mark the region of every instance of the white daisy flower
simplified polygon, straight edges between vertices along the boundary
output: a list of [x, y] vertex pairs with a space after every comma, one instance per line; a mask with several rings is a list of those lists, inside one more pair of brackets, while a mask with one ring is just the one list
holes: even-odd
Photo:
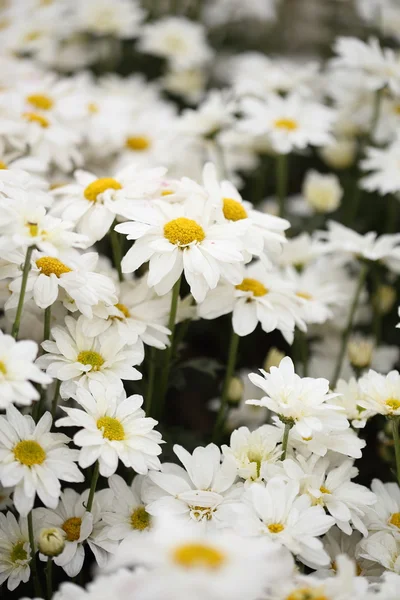
[[361, 180], [361, 187], [369, 191], [376, 191], [382, 195], [400, 192], [400, 176], [397, 169], [400, 159], [400, 139], [397, 139], [384, 149], [372, 147], [366, 148], [366, 158], [359, 162], [361, 167], [364, 171], [371, 172]]
[[11, 512], [7, 512], [6, 514], [0, 513], [0, 586], [7, 580], [7, 589], [11, 591], [15, 589], [22, 583], [28, 583], [31, 574], [30, 565], [32, 558], [29, 540], [27, 520], [24, 517], [17, 520]]
[[265, 406], [277, 414], [280, 419], [293, 423], [293, 430], [305, 438], [313, 436], [314, 432], [322, 432], [325, 427], [333, 430], [342, 431], [348, 428], [349, 424], [341, 408], [329, 402], [338, 395], [329, 393], [329, 381], [323, 378], [315, 379], [307, 377], [302, 378], [295, 374], [293, 362], [290, 357], [285, 357], [280, 363], [279, 367], [271, 367], [269, 374], [260, 368], [261, 375], [254, 374], [249, 375], [250, 380], [257, 386], [264, 390], [266, 394], [261, 400], [247, 400], [250, 405]]
[[102, 513], [102, 519], [107, 526], [106, 531], [106, 535], [110, 540], [120, 541], [126, 538], [135, 531], [144, 531], [151, 527], [151, 517], [147, 511], [142, 496], [142, 488], [144, 481], [144, 476], [136, 475], [130, 487], [123, 478], [115, 474], [108, 481], [110, 488], [114, 494], [113, 502], [110, 511]]
[[260, 321], [262, 329], [268, 333], [278, 329], [289, 343], [293, 343], [294, 331], [296, 325], [303, 331], [307, 328], [302, 317], [302, 299], [296, 295], [291, 282], [287, 280], [277, 271], [267, 271], [259, 260], [246, 267], [244, 277], [238, 284], [234, 285], [223, 281], [214, 289], [209, 291], [205, 299], [198, 307], [199, 316], [206, 319], [213, 319], [222, 315], [232, 312], [232, 323], [233, 329], [238, 336], [245, 336], [252, 333]]
[[241, 102], [245, 117], [239, 127], [244, 130], [255, 135], [266, 134], [273, 150], [280, 154], [287, 154], [296, 150], [301, 150], [309, 146], [322, 146], [328, 144], [331, 140], [330, 134], [335, 114], [333, 110], [319, 103], [304, 98], [297, 94], [291, 94], [284, 98], [276, 95], [270, 94], [265, 102], [254, 98], [247, 97]]
[[[44, 309], [55, 303], [62, 291], [66, 308], [73, 306], [74, 310], [78, 309], [82, 314], [89, 318], [93, 317], [93, 307], [101, 302], [113, 305], [117, 300], [115, 285], [109, 277], [95, 272], [98, 259], [98, 253], [94, 252], [82, 254], [70, 252], [65, 255], [61, 254], [58, 258], [41, 253], [34, 250], [32, 254], [31, 268], [28, 276], [24, 301], [27, 302], [32, 299], [38, 307]], [[10, 283], [8, 287], [12, 294], [6, 303], [5, 309], [15, 308], [18, 304], [22, 280], [22, 274]]]
[[400, 416], [400, 375], [398, 371], [394, 370], [385, 375], [380, 374], [373, 370], [369, 370], [367, 374], [360, 379], [359, 383], [363, 396], [360, 400], [360, 406], [375, 414], [379, 414], [391, 417], [394, 416]]
[[39, 399], [39, 393], [29, 380], [44, 385], [51, 383], [52, 379], [40, 370], [34, 363], [38, 351], [38, 347], [36, 343], [30, 340], [16, 341], [11, 335], [6, 335], [0, 330], [0, 408], [4, 409], [11, 403], [22, 405], [30, 405], [32, 401]]
[[231, 435], [229, 446], [223, 444], [222, 449], [224, 456], [231, 457], [235, 460], [237, 467], [239, 476], [247, 482], [259, 481], [265, 477], [265, 468], [269, 465], [274, 464], [280, 459], [282, 452], [281, 448], [277, 446], [282, 438], [281, 433], [279, 429], [270, 425], [264, 425], [251, 432], [247, 427], [241, 427], [235, 430]]
[[117, 469], [119, 459], [127, 468], [133, 468], [137, 473], [146, 474], [149, 469], [160, 469], [160, 462], [158, 456], [161, 452], [161, 434], [153, 429], [157, 423], [154, 419], [146, 417], [141, 407], [143, 403], [143, 396], [135, 395], [126, 398], [125, 392], [117, 394], [114, 386], [104, 387], [102, 383], [91, 380], [88, 384], [89, 391], [78, 385], [74, 398], [83, 409], [60, 407], [68, 415], [57, 421], [56, 426], [71, 426], [78, 427], [79, 431], [74, 435], [74, 444], [81, 448], [79, 455], [79, 464], [82, 468], [86, 468], [95, 462], [99, 461], [100, 474], [106, 477], [113, 475]]
[[362, 392], [358, 381], [353, 377], [347, 381], [342, 379], [338, 381], [335, 390], [339, 395], [338, 397], [333, 400], [333, 403], [344, 408], [346, 416], [351, 423], [353, 427], [357, 429], [364, 428], [368, 419], [373, 416], [374, 416], [375, 412], [361, 407], [360, 401], [364, 396]]
[[[170, 204], [162, 201], [156, 201], [149, 207], [137, 207], [134, 222], [127, 222], [116, 226], [116, 230], [127, 235], [128, 239], [136, 239], [136, 243], [128, 251], [122, 261], [122, 272], [133, 272], [145, 262], [149, 261], [148, 286], [154, 288], [160, 296], [170, 291], [183, 272], [194, 297], [198, 302], [203, 300], [208, 290], [216, 287], [221, 276], [237, 284], [242, 280], [243, 246], [241, 238], [247, 224], [239, 221], [228, 225], [216, 224], [211, 217], [211, 204], [199, 206]], [[131, 219], [135, 208], [132, 205]]]
[[371, 488], [377, 498], [377, 502], [371, 509], [367, 511], [367, 517], [364, 522], [370, 532], [381, 531], [387, 531], [396, 537], [400, 539], [400, 489], [398, 484], [393, 482], [384, 483], [377, 479], [374, 479], [371, 484]]
[[400, 575], [400, 539], [399, 537], [385, 531], [380, 531], [369, 536], [360, 543], [360, 556], [380, 564], [386, 569], [394, 572]]
[[154, 485], [146, 487], [143, 492], [147, 505], [146, 509], [149, 514], [156, 516], [173, 515], [182, 517], [187, 520], [192, 520], [210, 528], [223, 523], [230, 505], [234, 499], [241, 495], [242, 491], [241, 484], [234, 485], [237, 477], [237, 468], [235, 462], [232, 458], [225, 458], [221, 464], [221, 452], [214, 443], [204, 447], [197, 447], [192, 455], [181, 446], [175, 444], [173, 450], [185, 468], [169, 463], [164, 463], [161, 468], [161, 473], [150, 472], [148, 476]]
[[187, 523], [168, 518], [157, 520], [152, 530], [131, 537], [123, 541], [111, 565], [111, 569], [121, 565], [143, 565], [151, 570], [145, 585], [148, 592], [144, 597], [149, 598], [185, 598], [188, 594], [196, 600], [207, 597], [217, 600], [227, 598], [241, 600], [244, 588], [249, 598], [259, 597], [267, 583], [291, 575], [293, 568], [293, 558], [281, 548], [272, 544], [266, 545], [257, 540], [244, 539], [230, 532], [207, 532]]
[[306, 174], [302, 188], [302, 193], [308, 206], [314, 211], [318, 213], [331, 213], [338, 209], [341, 203], [343, 192], [339, 178], [334, 174], [322, 174], [310, 169]]
[[0, 480], [3, 486], [15, 486], [13, 498], [16, 510], [24, 517], [32, 510], [36, 493], [45, 506], [52, 508], [56, 508], [61, 491], [60, 479], [69, 482], [82, 482], [84, 477], [75, 464], [78, 457], [78, 452], [67, 447], [69, 439], [66, 435], [50, 432], [52, 421], [50, 413], [46, 412], [36, 425], [30, 415], [23, 416], [13, 405], [9, 405], [5, 416], [0, 416]]
[[301, 562], [322, 565], [329, 563], [329, 558], [317, 536], [325, 534], [334, 523], [334, 519], [326, 514], [321, 506], [312, 506], [310, 498], [306, 495], [299, 495], [299, 485], [294, 482], [285, 482], [281, 477], [273, 477], [266, 485], [255, 483], [247, 489], [243, 496], [241, 505], [237, 505], [233, 518], [236, 524], [234, 525], [241, 534], [247, 536], [263, 536], [272, 541], [278, 542], [290, 550]]
[[62, 397], [67, 397], [73, 394], [77, 384], [85, 386], [92, 380], [96, 380], [111, 385], [118, 390], [122, 390], [122, 380], [134, 380], [141, 379], [141, 373], [131, 365], [139, 365], [143, 359], [143, 348], [138, 346], [127, 346], [115, 334], [109, 335], [107, 332], [96, 337], [85, 336], [83, 332], [84, 318], [82, 315], [77, 321], [71, 317], [65, 317], [65, 327], [55, 326], [51, 331], [51, 336], [54, 341], [44, 341], [42, 345], [46, 353], [37, 360], [38, 366], [44, 368], [49, 375], [62, 381], [60, 392]]
[[78, 232], [86, 236], [91, 244], [103, 238], [109, 230], [119, 209], [123, 209], [126, 204], [126, 200], [142, 200], [154, 194], [160, 189], [160, 179], [167, 172], [165, 168], [151, 169], [140, 169], [131, 163], [111, 177], [98, 177], [90, 172], [79, 170], [74, 173], [77, 182], [57, 188], [53, 191], [54, 195], [63, 198], [54, 209], [66, 220], [75, 223]]
[[[109, 508], [112, 496], [110, 490], [102, 490], [100, 495], [96, 492], [91, 511], [86, 510], [89, 491], [87, 490], [81, 494], [70, 488], [66, 488], [61, 495], [58, 505], [54, 510], [45, 508], [35, 509], [35, 516], [40, 523], [41, 527], [58, 527], [65, 533], [65, 547], [62, 553], [53, 558], [55, 564], [62, 567], [69, 577], [75, 577], [82, 569], [85, 557], [85, 542], [93, 552], [98, 563], [104, 566], [105, 561], [103, 560], [106, 549], [96, 543], [96, 530], [103, 514], [103, 510]], [[112, 546], [106, 544], [110, 551]]]

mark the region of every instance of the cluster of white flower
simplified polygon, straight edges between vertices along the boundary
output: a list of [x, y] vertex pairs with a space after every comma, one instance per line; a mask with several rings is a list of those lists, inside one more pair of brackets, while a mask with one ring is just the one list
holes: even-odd
[[[137, 600], [397, 600], [400, 586], [400, 379], [396, 319], [400, 266], [399, 201], [400, 197], [400, 9], [394, 0], [354, 0], [362, 20], [380, 26], [380, 38], [337, 37], [327, 63], [269, 56], [257, 51], [232, 54], [223, 44], [242, 22], [277, 22], [285, 0], [224, 0], [156, 2], [133, 0], [13, 0], [0, 6], [0, 399], [0, 594], [5, 598], [17, 588], [24, 600], [101, 600], [112, 597]], [[126, 57], [139, 66], [124, 78]], [[213, 382], [202, 400], [203, 378]]]

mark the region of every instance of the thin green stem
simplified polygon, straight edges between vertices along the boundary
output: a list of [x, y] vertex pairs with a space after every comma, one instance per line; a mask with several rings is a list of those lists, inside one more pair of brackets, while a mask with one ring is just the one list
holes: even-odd
[[285, 154], [279, 154], [276, 158], [276, 194], [278, 199], [279, 207], [279, 216], [284, 218], [285, 214], [285, 203], [287, 195], [288, 181], [288, 156]]
[[369, 137], [370, 141], [373, 141], [373, 139], [379, 120], [381, 108], [383, 93], [383, 88], [377, 90], [375, 94], [373, 110], [370, 128]]
[[30, 549], [31, 557], [30, 566], [32, 573], [33, 581], [34, 585], [35, 595], [40, 598], [42, 597], [42, 593], [40, 583], [37, 574], [36, 554], [33, 524], [33, 514], [32, 509], [28, 514], [27, 520]]
[[364, 285], [368, 269], [368, 264], [364, 263], [361, 267], [355, 292], [348, 317], [346, 326], [342, 334], [341, 345], [331, 382], [331, 388], [335, 389], [342, 367], [348, 342], [352, 329], [354, 317], [358, 304], [361, 292]]
[[116, 221], [114, 221], [110, 229], [110, 239], [112, 250], [114, 265], [118, 273], [118, 277], [120, 282], [124, 280], [124, 278], [121, 267], [122, 254], [119, 234], [116, 232], [114, 228], [116, 224]]
[[399, 424], [399, 417], [392, 417], [392, 427], [393, 437], [395, 452], [396, 466], [397, 480], [400, 486], [400, 447]]
[[27, 282], [28, 276], [31, 266], [31, 257], [33, 249], [33, 246], [29, 246], [26, 252], [25, 262], [24, 264], [22, 278], [20, 293], [19, 298], [15, 320], [12, 329], [12, 336], [17, 340], [19, 331], [22, 313]]
[[60, 390], [61, 382], [60, 380], [57, 380], [54, 392], [51, 408], [51, 414], [54, 421], [54, 417], [55, 419], [56, 414]]
[[156, 350], [154, 347], [150, 347], [148, 357], [148, 375], [147, 388], [145, 402], [145, 407], [146, 416], [151, 416], [152, 404], [153, 395], [155, 379], [156, 363]]
[[282, 442], [282, 452], [280, 460], [285, 460], [287, 452], [287, 448], [288, 444], [289, 436], [290, 431], [294, 424], [290, 422], [286, 422], [285, 425]]
[[237, 358], [237, 354], [239, 342], [239, 337], [232, 328], [228, 356], [227, 366], [221, 396], [221, 401], [214, 428], [213, 439], [215, 442], [219, 437], [225, 423], [229, 388], [230, 383], [234, 372]]
[[47, 600], [51, 600], [53, 594], [52, 577], [52, 557], [49, 556], [47, 560], [46, 571], [46, 580]]
[[44, 333], [43, 337], [44, 341], [48, 340], [50, 339], [51, 319], [51, 305], [45, 309], [44, 316]]
[[98, 479], [99, 475], [99, 463], [100, 462], [96, 461], [92, 475], [91, 483], [88, 500], [87, 504], [86, 509], [87, 512], [91, 512], [93, 504], [94, 496], [96, 489]]
[[161, 376], [160, 391], [158, 401], [157, 414], [157, 418], [161, 418], [162, 416], [168, 385], [168, 381], [171, 365], [171, 361], [174, 345], [175, 325], [178, 305], [181, 280], [181, 276], [173, 286], [168, 326], [168, 327], [171, 332], [170, 337], [170, 343], [166, 350], [163, 352], [164, 358], [164, 362]]

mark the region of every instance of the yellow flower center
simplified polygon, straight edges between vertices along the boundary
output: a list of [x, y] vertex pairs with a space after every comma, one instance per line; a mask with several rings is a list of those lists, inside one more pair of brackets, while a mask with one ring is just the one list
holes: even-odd
[[136, 530], [144, 530], [148, 528], [150, 524], [150, 515], [146, 511], [144, 506], [138, 506], [133, 512], [130, 519], [132, 528]]
[[234, 286], [239, 290], [246, 292], [252, 292], [254, 296], [259, 297], [266, 295], [268, 293], [268, 289], [259, 281], [255, 279], [251, 278], [244, 278], [241, 284]]
[[58, 259], [50, 256], [46, 256], [40, 258], [36, 260], [36, 265], [44, 275], [49, 276], [52, 274], [56, 275], [58, 278], [60, 275], [73, 271]]
[[144, 151], [151, 147], [151, 141], [148, 137], [144, 136], [130, 136], [126, 138], [125, 145], [129, 150], [136, 151]]
[[94, 102], [89, 102], [87, 106], [88, 112], [92, 114], [95, 114], [99, 112], [99, 109], [98, 104]]
[[37, 224], [35, 223], [28, 222], [27, 224], [26, 222], [26, 227], [27, 227], [29, 231], [29, 235], [32, 237], [36, 237], [38, 234], [39, 228]]
[[298, 291], [300, 292], [296, 292], [296, 296], [297, 296], [304, 299], [308, 300], [312, 300], [312, 296], [308, 292]]
[[400, 409], [400, 400], [395, 398], [389, 398], [385, 403], [391, 410], [395, 411]]
[[181, 217], [170, 221], [164, 225], [164, 237], [172, 244], [179, 246], [185, 246], [195, 242], [202, 242], [205, 238], [205, 233], [202, 227], [195, 221], [184, 217]]
[[16, 444], [13, 450], [16, 461], [17, 460], [22, 464], [30, 467], [34, 465], [39, 465], [43, 463], [46, 457], [46, 453], [40, 445], [39, 443], [33, 440], [22, 440]]
[[315, 588], [308, 587], [306, 588], [300, 588], [294, 591], [286, 597], [286, 600], [328, 600], [327, 596], [323, 593], [323, 589], [321, 587]]
[[112, 178], [101, 178], [94, 181], [86, 187], [84, 191], [84, 195], [87, 200], [91, 202], [96, 202], [99, 195], [109, 189], [117, 190], [122, 189], [121, 183]]
[[8, 169], [8, 168], [5, 162], [0, 160], [0, 170], [4, 170]]
[[24, 561], [27, 560], [28, 556], [27, 552], [24, 547], [25, 542], [24, 541], [20, 541], [15, 544], [12, 549], [10, 554], [10, 558], [11, 562], [16, 563], [20, 561]]
[[53, 107], [54, 103], [52, 99], [48, 95], [42, 94], [33, 94], [26, 97], [27, 102], [37, 109], [44, 110], [49, 110]]
[[246, 219], [248, 216], [246, 211], [242, 204], [238, 201], [230, 198], [223, 198], [223, 213], [226, 219], [233, 221], [237, 221], [239, 220]]
[[7, 373], [7, 369], [5, 363], [2, 361], [0, 361], [0, 373], [4, 375], [4, 377]]
[[280, 523], [273, 523], [268, 525], [268, 528], [270, 532], [275, 534], [278, 533], [279, 533], [284, 530], [284, 525], [283, 525]]
[[79, 540], [82, 521], [81, 517], [71, 517], [65, 521], [61, 527], [66, 534], [67, 541], [72, 542]]
[[48, 119], [47, 119], [41, 115], [38, 114], [33, 112], [24, 112], [22, 116], [28, 121], [33, 123], [37, 123], [39, 125], [43, 128], [48, 128], [50, 123], [49, 123]]
[[87, 351], [82, 351], [78, 354], [77, 358], [77, 362], [86, 365], [90, 365], [94, 371], [98, 371], [105, 362], [102, 356], [98, 353], [94, 351], [89, 350]]
[[274, 124], [276, 128], [285, 130], [289, 132], [289, 131], [293, 131], [297, 129], [298, 128], [298, 124], [294, 119], [288, 118], [281, 118], [276, 120], [275, 120]]
[[166, 189], [161, 192], [161, 196], [165, 196], [172, 195], [174, 192], [173, 191], [169, 189]]
[[398, 512], [392, 514], [389, 523], [400, 529], [400, 512]]
[[[121, 312], [122, 312], [125, 318], [129, 318], [130, 316], [130, 312], [126, 305], [125, 305], [121, 303], [118, 303], [114, 306]], [[121, 318], [119, 317], [115, 317], [119, 319]]]
[[211, 570], [219, 569], [226, 562], [226, 557], [220, 550], [208, 545], [200, 543], [188, 543], [177, 547], [173, 551], [172, 557], [174, 562], [180, 566], [188, 569], [197, 568], [205, 568]]
[[324, 486], [322, 485], [320, 488], [320, 492], [324, 494], [331, 494], [330, 490]]
[[102, 430], [103, 436], [109, 440], [114, 441], [121, 441], [125, 439], [125, 434], [123, 426], [119, 420], [115, 418], [107, 416], [105, 416], [98, 419], [97, 424], [97, 429]]

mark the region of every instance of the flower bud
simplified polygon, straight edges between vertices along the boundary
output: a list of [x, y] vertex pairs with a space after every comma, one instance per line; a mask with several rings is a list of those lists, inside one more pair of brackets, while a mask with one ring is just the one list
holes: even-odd
[[396, 291], [392, 286], [388, 285], [380, 285], [377, 290], [375, 294], [373, 299], [374, 305], [379, 313], [383, 315], [388, 314], [391, 310], [393, 306], [396, 299]]
[[329, 167], [336, 169], [345, 169], [350, 167], [354, 163], [356, 155], [356, 144], [353, 139], [345, 138], [334, 140], [336, 141], [324, 147], [319, 151], [322, 158]]
[[273, 366], [278, 367], [281, 361], [285, 356], [286, 355], [275, 347], [272, 347], [268, 352], [263, 364], [263, 369], [268, 372], [269, 372], [271, 367]]
[[242, 381], [237, 377], [233, 377], [230, 381], [228, 389], [228, 393], [227, 396], [230, 403], [234, 404], [238, 404], [242, 400], [244, 387]]
[[347, 348], [347, 354], [351, 365], [357, 369], [364, 369], [370, 366], [372, 359], [374, 348], [374, 344], [372, 340], [359, 336], [355, 336], [350, 339]]
[[322, 174], [315, 171], [309, 171], [305, 178], [302, 191], [308, 205], [317, 212], [322, 213], [329, 213], [334, 211], [340, 206], [343, 193], [338, 177], [333, 174]]
[[61, 529], [56, 527], [46, 528], [40, 530], [38, 541], [38, 547], [40, 552], [46, 556], [50, 557], [54, 557], [59, 555], [64, 550], [65, 544], [65, 534]]

